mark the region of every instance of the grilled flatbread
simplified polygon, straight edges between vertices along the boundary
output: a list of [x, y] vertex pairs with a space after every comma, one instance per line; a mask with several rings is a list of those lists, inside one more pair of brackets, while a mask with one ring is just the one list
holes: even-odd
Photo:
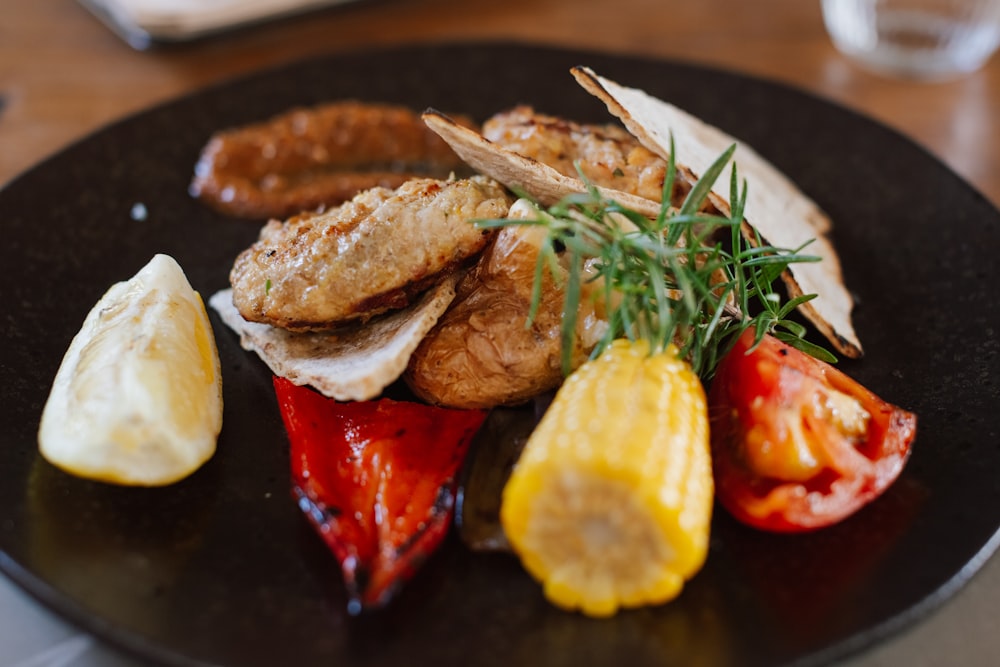
[[[744, 225], [744, 235], [753, 243], [755, 229], [768, 245], [788, 249], [797, 249], [808, 243], [803, 252], [821, 257], [823, 261], [791, 265], [782, 278], [791, 297], [814, 293], [819, 296], [799, 308], [842, 355], [855, 358], [862, 356], [862, 348], [851, 322], [853, 301], [843, 282], [839, 259], [827, 235], [832, 224], [826, 214], [784, 175], [749, 146], [676, 107], [637, 89], [624, 87], [585, 68], [577, 67], [571, 71], [582, 86], [604, 102], [608, 108], [643, 145], [665, 158], [669, 156], [671, 135], [678, 156], [695, 176], [704, 173], [717, 157], [735, 143], [739, 144], [734, 157], [740, 177], [748, 183], [745, 219], [752, 229]], [[732, 162], [720, 176], [711, 200], [720, 210], [728, 212]]]
[[218, 312], [224, 323], [239, 334], [242, 347], [257, 354], [275, 374], [286, 378], [298, 385], [310, 385], [326, 396], [342, 401], [362, 401], [377, 397], [383, 390], [402, 375], [412, 354], [420, 342], [453, 300], [460, 275], [454, 272], [424, 294], [419, 300], [405, 309], [371, 320], [366, 325], [355, 325], [328, 332], [293, 332], [266, 324], [246, 321], [233, 304], [231, 289], [222, 290], [209, 298], [209, 305]]

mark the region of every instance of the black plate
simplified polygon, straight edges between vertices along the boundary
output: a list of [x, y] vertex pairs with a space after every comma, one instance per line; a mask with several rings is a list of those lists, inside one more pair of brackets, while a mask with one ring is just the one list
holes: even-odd
[[[779, 665], [827, 662], [869, 645], [927, 610], [963, 583], [994, 545], [1000, 519], [998, 304], [1000, 215], [987, 201], [935, 159], [898, 134], [844, 109], [780, 85], [683, 64], [503, 44], [408, 48], [333, 56], [265, 73], [185, 98], [121, 122], [70, 148], [13, 182], [0, 195], [6, 253], [2, 266], [3, 322], [0, 471], [0, 567], [35, 596], [80, 626], [148, 659], [177, 664], [276, 665], [468, 664], [487, 665]], [[158, 251], [177, 257], [196, 288], [206, 295], [225, 285], [232, 258], [256, 236], [258, 224], [222, 219], [186, 195], [198, 150], [213, 130], [270, 116], [293, 105], [350, 97], [464, 111], [480, 118], [519, 101], [581, 120], [607, 120], [605, 109], [578, 88], [566, 70], [577, 63], [665, 98], [746, 140], [797, 181], [833, 218], [847, 282], [858, 298], [856, 324], [869, 356], [842, 368], [887, 399], [920, 413], [920, 430], [912, 460], [887, 495], [841, 525], [807, 536], [776, 536], [745, 529], [717, 511], [709, 561], [676, 602], [598, 622], [550, 608], [513, 557], [470, 555], [453, 538], [386, 613], [363, 619], [348, 618], [336, 566], [290, 498], [286, 442], [265, 366], [240, 349], [234, 336], [213, 318], [225, 373], [225, 425], [216, 457], [190, 479], [163, 490], [122, 489], [78, 480], [54, 470], [37, 455], [35, 436], [40, 411], [61, 356], [86, 313], [110, 284], [130, 276]], [[137, 202], [145, 205], [146, 217], [130, 214]]]

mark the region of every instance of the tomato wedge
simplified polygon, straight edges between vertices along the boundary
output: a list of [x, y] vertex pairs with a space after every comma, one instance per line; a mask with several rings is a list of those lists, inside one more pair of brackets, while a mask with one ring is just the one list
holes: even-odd
[[342, 404], [277, 376], [273, 382], [290, 443], [294, 491], [299, 504], [339, 562], [349, 597], [348, 610], [353, 613], [382, 606], [437, 548], [448, 531], [454, 510], [457, 475], [470, 441], [486, 416], [484, 411], [452, 410], [390, 399]]
[[754, 332], [748, 329], [719, 365], [709, 391], [713, 461], [718, 500], [738, 520], [758, 528], [782, 533], [819, 529], [844, 519], [881, 494], [902, 472], [916, 434], [916, 415], [884, 401], [834, 367], [767, 335], [753, 350]]

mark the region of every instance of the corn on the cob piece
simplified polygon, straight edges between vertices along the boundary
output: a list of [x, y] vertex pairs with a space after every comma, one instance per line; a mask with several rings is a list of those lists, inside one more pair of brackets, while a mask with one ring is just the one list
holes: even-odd
[[700, 569], [707, 555], [713, 494], [705, 394], [699, 379], [673, 349], [650, 356], [647, 343], [618, 340], [599, 357], [583, 365], [569, 376], [528, 442], [504, 490], [501, 513], [504, 530], [527, 571], [543, 583], [545, 596], [554, 604], [592, 616], [610, 616], [620, 608], [663, 603], [677, 596], [685, 582]]

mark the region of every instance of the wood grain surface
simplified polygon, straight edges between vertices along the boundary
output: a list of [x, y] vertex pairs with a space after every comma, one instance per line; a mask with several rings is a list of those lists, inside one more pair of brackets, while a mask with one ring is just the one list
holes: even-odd
[[181, 94], [258, 69], [316, 55], [368, 46], [445, 40], [510, 39], [692, 61], [785, 82], [837, 102], [883, 122], [925, 146], [997, 204], [1000, 199], [1000, 77], [1000, 57], [980, 71], [957, 81], [930, 84], [886, 79], [858, 68], [835, 51], [823, 28], [818, 0], [701, 0], [692, 3], [675, 0], [510, 0], [501, 3], [478, 0], [375, 0], [349, 4], [189, 43], [136, 51], [119, 39], [74, 0], [0, 0], [0, 97], [0, 183], [110, 121]]

